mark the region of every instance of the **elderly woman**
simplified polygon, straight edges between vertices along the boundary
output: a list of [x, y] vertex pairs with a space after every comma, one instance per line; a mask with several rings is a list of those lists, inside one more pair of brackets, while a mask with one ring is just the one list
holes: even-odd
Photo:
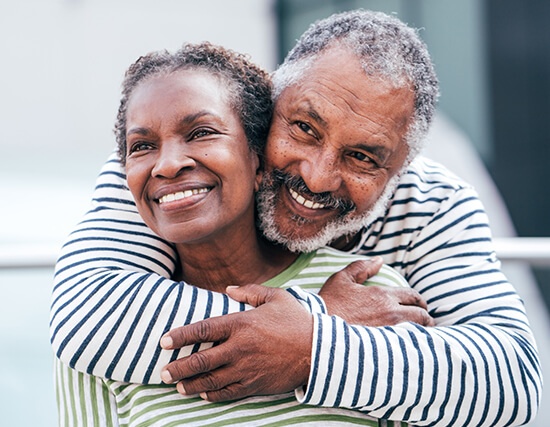
[[[179, 256], [179, 267], [173, 277], [213, 292], [224, 293], [228, 284], [260, 283], [270, 287], [304, 286], [310, 289], [320, 288], [330, 275], [360, 257], [341, 253], [327, 247], [307, 254], [296, 254], [266, 240], [256, 228], [254, 196], [261, 179], [261, 156], [270, 122], [272, 109], [270, 81], [267, 74], [238, 53], [206, 44], [186, 45], [175, 53], [160, 52], [141, 57], [126, 73], [116, 127], [120, 158], [125, 162], [127, 181], [140, 214], [148, 226], [162, 238], [173, 243]], [[224, 404], [212, 403], [199, 397], [181, 395], [173, 385], [147, 385], [109, 380], [75, 371], [58, 361], [56, 377], [61, 425], [82, 425], [85, 419], [92, 425], [181, 425], [246, 424], [261, 425], [275, 423], [279, 425], [309, 422], [378, 425], [377, 421], [359, 412], [342, 409], [318, 408], [299, 404], [292, 393], [255, 397]], [[184, 298], [180, 303], [189, 305], [188, 316], [182, 323], [189, 323], [211, 315], [208, 303], [202, 305], [198, 299]], [[371, 283], [407, 286], [405, 281], [391, 268], [384, 266]], [[312, 314], [302, 309], [297, 322], [313, 324]], [[186, 347], [180, 350], [179, 358], [199, 349]], [[168, 362], [173, 353], [159, 351], [159, 358]], [[312, 342], [297, 342], [296, 346], [305, 346], [311, 351]], [[300, 304], [297, 300], [289, 296], [289, 304]]]

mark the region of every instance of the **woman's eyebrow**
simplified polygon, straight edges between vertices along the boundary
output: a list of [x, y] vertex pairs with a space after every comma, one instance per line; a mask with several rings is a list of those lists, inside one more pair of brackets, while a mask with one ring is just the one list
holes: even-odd
[[179, 121], [180, 125], [185, 125], [183, 124], [191, 123], [201, 118], [206, 116], [210, 116], [216, 119], [221, 120], [221, 117], [217, 114], [209, 110], [200, 110], [200, 111], [190, 114], [188, 114], [182, 117]]
[[150, 134], [150, 130], [146, 128], [142, 127], [133, 127], [135, 128], [128, 129], [127, 134], [129, 136], [133, 134], [135, 134], [143, 136]]

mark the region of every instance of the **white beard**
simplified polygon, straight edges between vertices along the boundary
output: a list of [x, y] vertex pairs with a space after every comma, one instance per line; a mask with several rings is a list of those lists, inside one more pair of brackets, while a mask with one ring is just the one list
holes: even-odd
[[[266, 238], [277, 243], [283, 244], [288, 249], [293, 252], [310, 252], [327, 245], [341, 236], [354, 234], [373, 223], [377, 218], [383, 215], [400, 179], [400, 174], [396, 174], [387, 184], [383, 192], [371, 209], [360, 215], [350, 217], [351, 212], [328, 223], [312, 237], [300, 238], [298, 233], [292, 236], [285, 235], [279, 230], [275, 213], [275, 208], [280, 188], [273, 188], [269, 186], [262, 186], [257, 195], [257, 206], [259, 218], [259, 226]], [[295, 219], [297, 229], [308, 220], [300, 217]]]

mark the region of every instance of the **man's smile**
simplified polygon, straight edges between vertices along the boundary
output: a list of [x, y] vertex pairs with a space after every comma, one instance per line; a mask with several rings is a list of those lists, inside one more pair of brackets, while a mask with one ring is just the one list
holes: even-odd
[[324, 209], [327, 205], [316, 202], [307, 199], [294, 190], [290, 188], [288, 188], [290, 194], [293, 200], [294, 200], [299, 204], [307, 208], [315, 210], [320, 209]]

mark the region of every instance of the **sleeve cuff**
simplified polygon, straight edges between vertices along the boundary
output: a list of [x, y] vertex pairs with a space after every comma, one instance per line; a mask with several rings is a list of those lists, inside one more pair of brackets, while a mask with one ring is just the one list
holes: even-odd
[[319, 313], [323, 314], [327, 314], [327, 309], [324, 301], [321, 297], [317, 295], [303, 290], [297, 286], [293, 286], [285, 290], [295, 297], [302, 305], [309, 312], [313, 314]]

